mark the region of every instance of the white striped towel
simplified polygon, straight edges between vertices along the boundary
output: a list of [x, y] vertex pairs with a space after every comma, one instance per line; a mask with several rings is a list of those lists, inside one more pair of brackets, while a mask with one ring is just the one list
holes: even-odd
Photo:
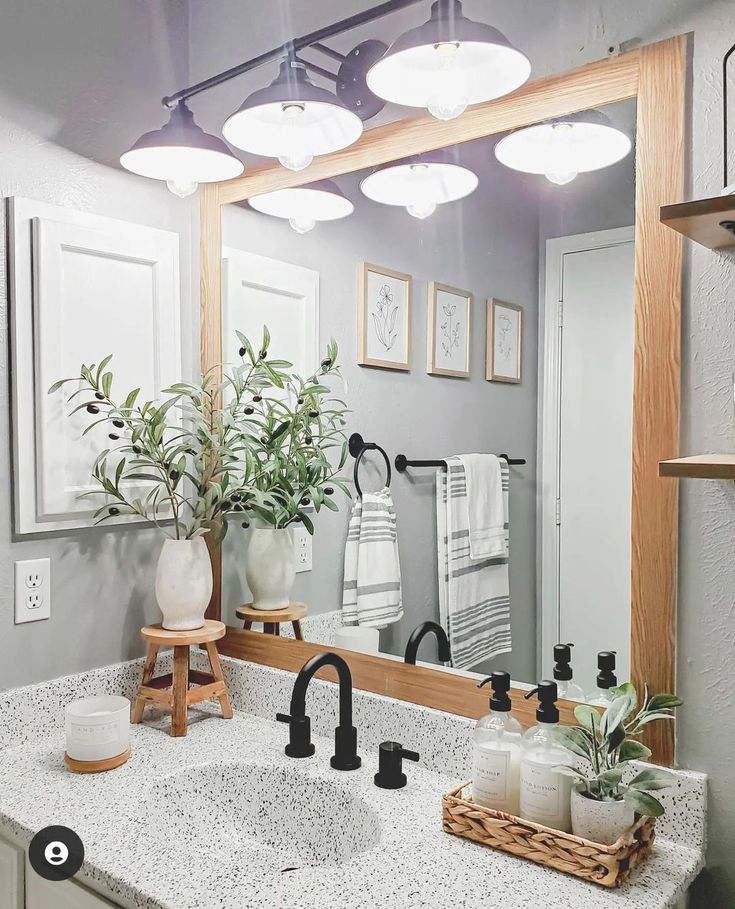
[[395, 508], [388, 487], [377, 493], [365, 493], [353, 503], [345, 548], [342, 617], [343, 625], [358, 625], [381, 627], [399, 621], [403, 615], [400, 566], [397, 539]]
[[[449, 636], [453, 668], [468, 669], [484, 660], [511, 651], [510, 601], [509, 596], [508, 551], [503, 555], [474, 560], [470, 558], [468, 498], [465, 468], [459, 457], [446, 458], [447, 471], [438, 470], [436, 488], [440, 620]], [[507, 463], [501, 460], [501, 468], [506, 539], [508, 535], [508, 509], [509, 469]]]

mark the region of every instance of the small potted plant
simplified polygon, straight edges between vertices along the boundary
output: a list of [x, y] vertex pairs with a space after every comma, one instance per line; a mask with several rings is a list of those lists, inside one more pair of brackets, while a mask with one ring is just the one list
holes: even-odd
[[642, 705], [638, 710], [638, 692], [630, 682], [611, 690], [612, 702], [602, 715], [592, 705], [580, 704], [575, 709], [575, 717], [581, 725], [560, 727], [554, 732], [558, 741], [580, 760], [573, 765], [558, 767], [558, 771], [570, 776], [575, 780], [571, 797], [572, 830], [575, 835], [603, 844], [612, 845], [634, 822], [636, 814], [658, 818], [665, 809], [652, 793], [670, 786], [675, 779], [672, 774], [656, 766], [645, 768], [627, 782], [622, 781], [629, 761], [649, 759], [651, 751], [637, 739], [651, 722], [672, 720], [674, 709], [683, 703], [679, 698], [670, 694], [650, 695], [646, 689]]
[[[246, 578], [253, 597], [253, 607], [262, 610], [274, 610], [288, 607], [295, 578], [296, 566], [291, 527], [301, 523], [311, 535], [315, 529], [307, 508], [318, 512], [324, 507], [336, 512], [339, 508], [333, 497], [337, 489], [349, 495], [349, 489], [338, 475], [348, 457], [348, 445], [344, 430], [346, 409], [344, 402], [334, 396], [326, 382], [339, 375], [337, 342], [331, 340], [317, 373], [305, 379], [295, 374], [273, 376], [270, 388], [253, 397], [240, 430], [248, 459], [240, 481], [242, 486], [231, 493], [254, 520], [246, 557]], [[242, 346], [240, 352], [247, 366], [256, 362], [257, 354], [244, 336], [238, 333]], [[329, 457], [337, 453], [334, 464]]]
[[53, 394], [70, 382], [76, 386], [68, 400], [77, 402], [71, 413], [84, 412], [91, 418], [84, 435], [98, 426], [106, 432], [108, 443], [95, 460], [92, 473], [100, 488], [82, 495], [103, 498], [94, 515], [97, 525], [126, 515], [137, 516], [158, 526], [166, 536], [158, 564], [155, 589], [166, 630], [186, 630], [201, 627], [212, 591], [211, 561], [203, 535], [209, 534], [213, 545], [220, 541], [227, 529], [226, 515], [243, 513], [247, 507], [272, 508], [275, 500], [260, 490], [258, 470], [269, 471], [270, 467], [249, 453], [249, 435], [242, 430], [252, 410], [251, 400], [273, 386], [282, 387], [288, 376], [282, 371], [288, 362], [268, 359], [269, 336], [266, 328], [260, 350], [247, 369], [238, 369], [220, 384], [210, 372], [199, 384], [179, 383], [164, 391], [168, 397], [162, 402], [141, 401], [139, 388], [120, 398], [114, 394], [110, 355], [96, 365], [82, 365], [78, 376], [59, 381], [48, 391]]

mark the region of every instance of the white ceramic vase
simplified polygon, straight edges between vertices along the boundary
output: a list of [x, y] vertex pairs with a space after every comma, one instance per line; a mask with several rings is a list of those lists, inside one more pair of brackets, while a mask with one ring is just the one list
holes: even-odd
[[577, 788], [573, 788], [571, 794], [571, 813], [573, 834], [600, 844], [611, 845], [635, 822], [635, 812], [624, 800], [616, 800], [597, 801], [586, 797]]
[[155, 586], [156, 599], [163, 615], [163, 629], [180, 631], [201, 628], [204, 624], [204, 615], [211, 598], [213, 587], [213, 577], [210, 557], [205, 541], [200, 537], [190, 540], [165, 539], [158, 563]]
[[282, 529], [256, 527], [251, 530], [246, 561], [246, 577], [253, 599], [253, 608], [265, 611], [283, 609], [289, 606], [296, 573], [296, 560], [292, 535], [288, 528]]

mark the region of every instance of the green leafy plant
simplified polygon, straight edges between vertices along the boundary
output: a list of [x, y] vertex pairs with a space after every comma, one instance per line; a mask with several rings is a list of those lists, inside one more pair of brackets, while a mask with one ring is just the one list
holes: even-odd
[[[302, 522], [310, 534], [314, 531], [313, 523], [306, 509], [312, 506], [317, 513], [324, 507], [338, 512], [338, 506], [333, 497], [337, 488], [349, 496], [349, 489], [339, 474], [348, 458], [348, 445], [344, 429], [347, 411], [345, 402], [334, 396], [327, 382], [340, 374], [337, 363], [338, 347], [332, 339], [317, 372], [305, 379], [297, 374], [272, 375], [270, 388], [256, 397], [240, 429], [245, 461], [239, 487], [234, 492], [249, 512], [263, 523], [277, 529]], [[245, 364], [257, 363], [257, 355], [245, 336], [238, 332]], [[333, 451], [339, 454], [334, 465], [329, 457]]]
[[646, 689], [642, 705], [638, 710], [638, 694], [631, 682], [610, 690], [612, 702], [602, 715], [593, 705], [581, 704], [575, 708], [575, 716], [580, 726], [560, 726], [554, 731], [557, 741], [583, 762], [584, 770], [572, 765], [557, 767], [558, 771], [570, 776], [575, 780], [576, 788], [585, 796], [596, 801], [625, 800], [638, 814], [657, 817], [664, 813], [663, 805], [650, 793], [671, 786], [675, 778], [672, 774], [658, 767], [644, 769], [625, 784], [622, 780], [627, 764], [635, 760], [648, 760], [652, 752], [637, 739], [651, 722], [673, 719], [673, 711], [683, 703], [677, 696], [670, 694], [650, 695]]
[[[96, 457], [92, 473], [100, 488], [82, 495], [104, 499], [94, 513], [97, 524], [125, 515], [136, 515], [154, 523], [175, 539], [190, 539], [212, 532], [218, 540], [226, 533], [228, 514], [244, 518], [248, 512], [267, 520], [270, 515], [284, 527], [283, 509], [289, 513], [289, 521], [301, 519], [313, 531], [312, 523], [302, 516], [303, 498], [311, 496], [317, 510], [328, 497], [324, 484], [334, 473], [323, 450], [334, 443], [339, 414], [323, 404], [326, 390], [317, 379], [336, 372], [337, 345], [331, 342], [318, 375], [304, 382], [289, 374], [290, 362], [269, 358], [270, 335], [266, 327], [257, 354], [249, 340], [239, 333], [243, 363], [218, 383], [214, 369], [197, 384], [180, 382], [165, 390], [165, 402], [139, 401], [140, 390], [136, 388], [123, 397], [114, 396], [110, 355], [97, 365], [81, 366], [79, 375], [55, 383], [48, 392], [55, 393], [70, 382], [79, 385], [68, 398], [75, 403], [70, 415], [84, 410], [92, 419], [83, 434], [104, 424], [111, 444]], [[293, 507], [296, 487], [276, 480], [283, 473], [277, 442], [287, 431], [293, 447], [290, 455], [300, 477], [305, 462], [307, 485], [300, 491], [299, 508]], [[272, 416], [279, 407], [288, 410], [293, 427], [272, 426]], [[274, 389], [301, 394], [294, 408], [270, 395]], [[305, 451], [296, 451], [302, 437], [312, 439]], [[285, 502], [281, 488], [294, 490]], [[310, 436], [306, 431], [307, 424], [317, 428]], [[320, 419], [311, 419], [318, 408]]]

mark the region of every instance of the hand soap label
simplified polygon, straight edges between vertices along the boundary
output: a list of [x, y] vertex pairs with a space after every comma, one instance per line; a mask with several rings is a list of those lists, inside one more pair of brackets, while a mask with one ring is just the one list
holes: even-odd
[[523, 817], [545, 823], [553, 827], [560, 827], [559, 821], [568, 815], [569, 783], [569, 779], [549, 768], [548, 764], [538, 764], [527, 759], [522, 762], [521, 771], [521, 813]]
[[485, 748], [475, 742], [474, 749], [474, 760], [473, 793], [481, 794], [483, 799], [504, 802], [508, 797], [508, 783], [510, 759], [510, 751]]

